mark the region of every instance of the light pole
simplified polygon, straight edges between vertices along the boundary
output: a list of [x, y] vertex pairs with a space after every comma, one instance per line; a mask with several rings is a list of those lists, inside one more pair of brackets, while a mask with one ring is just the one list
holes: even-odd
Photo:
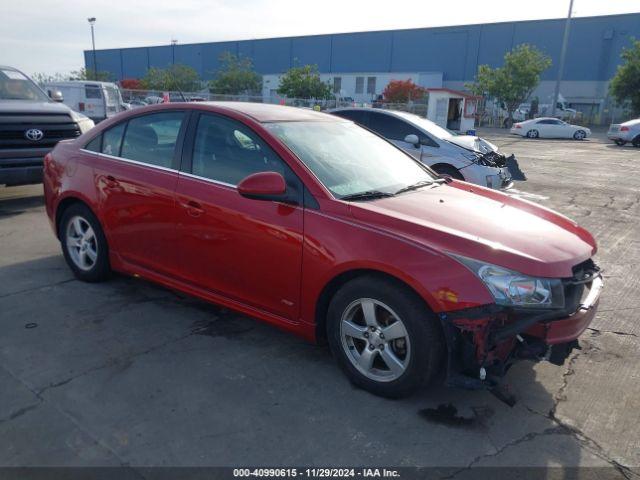
[[560, 92], [560, 84], [562, 79], [564, 68], [569, 36], [572, 13], [574, 0], [570, 0], [569, 9], [565, 25], [564, 32], [563, 41], [561, 50], [560, 61], [558, 71], [558, 75], [555, 87], [552, 109], [552, 116], [555, 116], [557, 107], [558, 100]]
[[94, 75], [94, 80], [97, 80], [98, 76], [97, 69], [96, 50], [95, 46], [94, 25], [96, 19], [95, 17], [91, 17], [87, 19], [90, 25], [91, 30], [92, 44], [93, 59]]
[[175, 64], [175, 47], [178, 41], [177, 39], [171, 39], [172, 51], [172, 65]]

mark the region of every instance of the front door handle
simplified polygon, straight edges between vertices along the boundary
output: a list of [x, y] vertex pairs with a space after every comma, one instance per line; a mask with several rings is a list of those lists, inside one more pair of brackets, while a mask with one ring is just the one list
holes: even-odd
[[188, 215], [192, 216], [193, 217], [197, 217], [201, 216], [204, 212], [204, 210], [201, 205], [197, 202], [191, 200], [185, 203], [181, 203], [181, 206], [186, 209]]

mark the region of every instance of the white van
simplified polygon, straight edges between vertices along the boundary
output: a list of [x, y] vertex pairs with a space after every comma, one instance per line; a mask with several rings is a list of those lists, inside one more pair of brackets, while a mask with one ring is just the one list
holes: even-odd
[[50, 91], [57, 90], [61, 92], [63, 97], [63, 103], [78, 112], [82, 113], [90, 118], [96, 123], [112, 116], [126, 109], [119, 89], [117, 85], [109, 82], [87, 81], [65, 81], [61, 82], [45, 83], [44, 89]]

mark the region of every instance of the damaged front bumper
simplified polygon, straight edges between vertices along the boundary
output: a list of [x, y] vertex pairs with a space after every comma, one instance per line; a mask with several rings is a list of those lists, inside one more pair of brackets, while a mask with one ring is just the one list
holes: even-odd
[[439, 315], [448, 349], [446, 385], [471, 389], [495, 388], [511, 366], [519, 360], [548, 361], [561, 366], [573, 349], [578, 347], [577, 339], [587, 328], [595, 316], [603, 286], [603, 280], [598, 268], [591, 263], [592, 269], [581, 271], [572, 278], [563, 280], [567, 301], [564, 309], [536, 310], [501, 306], [494, 304], [451, 312], [444, 312]]

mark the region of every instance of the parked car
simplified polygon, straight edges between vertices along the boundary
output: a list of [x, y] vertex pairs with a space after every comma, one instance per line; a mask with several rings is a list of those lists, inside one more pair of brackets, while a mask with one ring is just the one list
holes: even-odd
[[628, 121], [621, 124], [612, 124], [607, 133], [607, 137], [615, 142], [617, 145], [622, 146], [629, 142], [635, 147], [640, 147], [640, 118]]
[[476, 136], [458, 135], [426, 119], [410, 113], [397, 111], [366, 108], [341, 108], [328, 111], [330, 113], [351, 120], [379, 134], [430, 167], [438, 173], [491, 188], [509, 188], [512, 184], [512, 177], [506, 165], [506, 157], [500, 153], [495, 145]]
[[579, 140], [583, 140], [591, 135], [591, 130], [586, 127], [569, 124], [565, 121], [550, 117], [542, 117], [515, 123], [509, 133], [531, 138], [562, 138]]
[[46, 212], [70, 269], [78, 279], [93, 282], [106, 279], [112, 270], [138, 276], [244, 313], [313, 340], [326, 338], [339, 363], [353, 383], [377, 394], [394, 397], [406, 395], [443, 373], [449, 385], [491, 389], [516, 359], [549, 360], [561, 364], [595, 315], [603, 280], [592, 259], [597, 245], [590, 233], [559, 213], [496, 191], [437, 176], [431, 169], [374, 133], [338, 117], [314, 111], [267, 104], [221, 102], [154, 105], [122, 113], [75, 140], [59, 144], [46, 158], [45, 187]]
[[85, 116], [75, 112], [60, 102], [62, 98], [60, 92], [54, 90], [51, 94], [55, 99], [51, 98], [25, 74], [14, 68], [0, 65], [0, 183], [9, 186], [42, 182], [43, 158], [59, 140], [77, 137], [94, 126], [93, 122]]
[[97, 123], [118, 113], [127, 109], [117, 85], [109, 82], [87, 81], [65, 81], [45, 83], [44, 88], [48, 90], [59, 90], [63, 96], [65, 104], [75, 111], [83, 113]]

